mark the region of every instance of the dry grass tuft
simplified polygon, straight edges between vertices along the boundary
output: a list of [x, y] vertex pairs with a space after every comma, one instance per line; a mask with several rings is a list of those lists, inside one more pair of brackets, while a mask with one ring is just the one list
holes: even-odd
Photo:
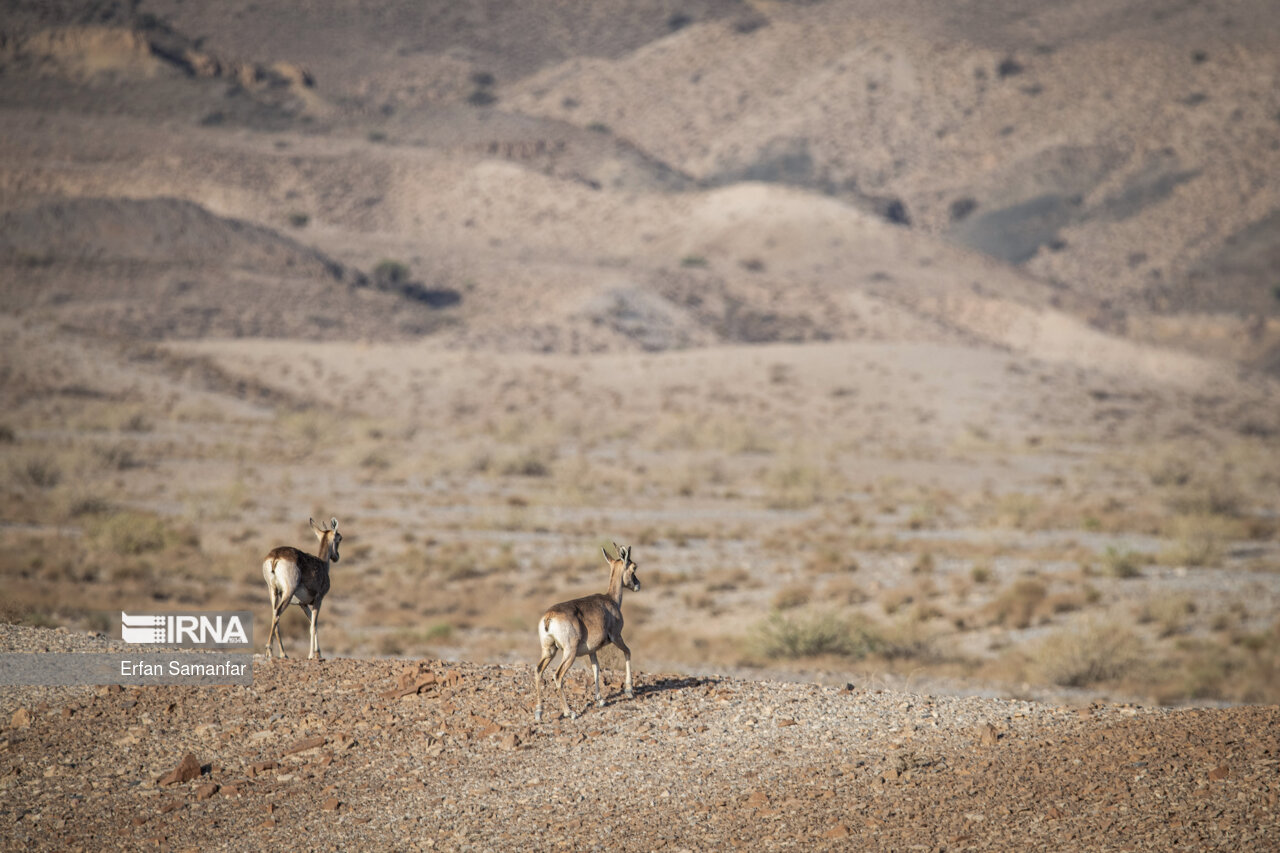
[[1048, 590], [1045, 583], [1035, 578], [1020, 578], [1001, 591], [984, 609], [984, 614], [989, 623], [1018, 628], [1027, 628], [1047, 596]]
[[1030, 669], [1037, 680], [1065, 687], [1081, 688], [1122, 679], [1143, 660], [1144, 650], [1139, 637], [1126, 626], [1089, 619], [1082, 625], [1065, 628], [1044, 639], [1032, 652]]

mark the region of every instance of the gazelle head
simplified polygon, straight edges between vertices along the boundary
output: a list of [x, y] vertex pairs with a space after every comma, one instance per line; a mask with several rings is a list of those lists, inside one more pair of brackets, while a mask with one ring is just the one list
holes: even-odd
[[637, 565], [630, 560], [631, 546], [618, 546], [617, 543], [612, 543], [618, 556], [616, 560], [609, 557], [608, 552], [604, 551], [605, 558], [612, 567], [615, 562], [622, 562], [624, 565], [622, 579], [623, 586], [637, 592], [641, 587], [637, 574]]
[[335, 517], [330, 520], [329, 526], [318, 525], [313, 518], [309, 519], [311, 528], [321, 542], [322, 550], [327, 546], [326, 558], [333, 563], [339, 561], [339, 546], [343, 537], [338, 531], [338, 521]]

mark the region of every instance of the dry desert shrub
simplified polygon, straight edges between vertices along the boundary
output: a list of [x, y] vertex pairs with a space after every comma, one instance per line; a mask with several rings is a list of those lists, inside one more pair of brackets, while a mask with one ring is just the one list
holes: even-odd
[[9, 460], [9, 479], [21, 490], [44, 490], [53, 489], [62, 481], [64, 474], [63, 466], [50, 454], [44, 453], [25, 453]]
[[809, 586], [801, 584], [792, 584], [779, 589], [773, 596], [773, 608], [779, 611], [792, 609], [808, 603], [811, 597], [811, 590]]
[[853, 573], [859, 570], [859, 565], [849, 546], [829, 545], [822, 545], [817, 548], [808, 556], [805, 568], [808, 573], [820, 575], [842, 573]]
[[135, 468], [143, 467], [145, 463], [135, 452], [134, 448], [129, 444], [121, 442], [95, 444], [91, 446], [91, 452], [100, 467], [107, 471], [125, 471]]
[[1250, 632], [1234, 632], [1226, 637], [1181, 636], [1175, 642], [1174, 649], [1164, 654], [1158, 665], [1135, 673], [1135, 685], [1151, 693], [1155, 701], [1165, 704], [1210, 700], [1254, 704], [1270, 704], [1280, 701], [1280, 622], [1275, 622], [1269, 629]]
[[984, 614], [989, 623], [1016, 628], [1027, 628], [1048, 594], [1047, 584], [1036, 578], [1027, 577], [1016, 580], [1002, 591], [984, 609]]
[[985, 584], [991, 581], [993, 577], [993, 572], [989, 564], [985, 563], [975, 563], [970, 570], [970, 577], [975, 584]]
[[740, 417], [687, 411], [676, 413], [665, 413], [656, 424], [646, 427], [639, 437], [646, 449], [661, 451], [704, 451], [731, 456], [742, 455], [768, 455], [774, 453], [779, 442], [758, 425]]
[[1104, 551], [1101, 557], [1101, 563], [1105, 574], [1111, 577], [1121, 579], [1129, 579], [1141, 576], [1141, 568], [1144, 558], [1138, 553], [1129, 549], [1125, 549], [1114, 546], [1108, 546]]
[[768, 659], [793, 659], [831, 655], [861, 659], [874, 652], [879, 644], [879, 638], [865, 622], [842, 617], [830, 612], [807, 614], [785, 614], [775, 611], [765, 620], [757, 625], [747, 643], [748, 651]]
[[711, 593], [733, 591], [742, 586], [758, 586], [759, 584], [745, 568], [718, 568], [708, 571], [705, 576], [706, 590]]
[[765, 474], [765, 502], [769, 509], [805, 509], [821, 501], [834, 487], [833, 478], [825, 467], [820, 466], [798, 457], [791, 457], [776, 462]]
[[1235, 532], [1237, 525], [1230, 520], [1211, 515], [1197, 515], [1176, 517], [1169, 523], [1168, 532], [1173, 540], [1159, 555], [1161, 562], [1167, 565], [1194, 567], [1212, 567], [1220, 564], [1225, 554], [1227, 544]]
[[1142, 604], [1137, 613], [1138, 624], [1149, 624], [1155, 626], [1158, 637], [1164, 638], [1187, 631], [1189, 627], [1189, 619], [1197, 610], [1194, 599], [1185, 594], [1176, 593], [1162, 595]]
[[1064, 628], [1046, 637], [1031, 653], [1030, 670], [1036, 681], [1066, 687], [1080, 688], [1121, 679], [1144, 659], [1144, 651], [1140, 638], [1127, 626], [1090, 619], [1083, 624]]
[[917, 664], [940, 663], [948, 656], [942, 651], [942, 634], [928, 625], [930, 618], [919, 618], [919, 614], [912, 614], [906, 618], [895, 620], [886, 626], [876, 628], [878, 642], [874, 651], [880, 657], [889, 661], [911, 661]]
[[94, 518], [87, 527], [87, 536], [101, 551], [123, 557], [134, 557], [171, 548], [199, 548], [199, 538], [193, 529], [149, 513], [133, 510], [125, 510]]
[[1020, 493], [1008, 493], [998, 497], [989, 513], [988, 523], [994, 526], [1022, 530], [1052, 529], [1060, 524], [1061, 520], [1057, 513], [1039, 496]]
[[822, 594], [824, 599], [834, 604], [857, 605], [862, 604], [869, 600], [869, 596], [863, 588], [848, 577], [837, 577], [829, 580], [823, 589]]

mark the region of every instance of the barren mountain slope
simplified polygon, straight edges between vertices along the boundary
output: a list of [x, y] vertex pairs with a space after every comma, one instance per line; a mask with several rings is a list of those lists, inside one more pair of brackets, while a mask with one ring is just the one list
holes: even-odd
[[[518, 110], [606, 126], [691, 176], [711, 183], [757, 177], [809, 186], [852, 198], [914, 227], [948, 237], [1014, 263], [1069, 290], [1107, 301], [1122, 329], [1124, 311], [1251, 313], [1273, 318], [1256, 353], [1274, 344], [1280, 305], [1269, 286], [1276, 259], [1236, 244], [1275, 240], [1273, 213], [1280, 204], [1269, 176], [1280, 164], [1275, 139], [1280, 58], [1274, 48], [1275, 17], [1260, 15], [1265, 4], [1215, 12], [1196, 6], [1171, 14], [1153, 6], [1103, 14], [1097, 3], [1056, 7], [1037, 24], [1007, 25], [1007, 9], [970, 7], [963, 12], [915, 3], [908, 10], [851, 12], [847, 4], [775, 9], [749, 32], [722, 21], [693, 26], [620, 59], [574, 59], [502, 89], [502, 103]], [[1216, 273], [1249, 268], [1248, 285], [1218, 288]]]
[[[832, 195], [890, 221], [1020, 266], [1044, 283], [1013, 287], [1119, 333], [1264, 365], [1280, 336], [1273, 290], [1276, 149], [1275, 23], [1262, 2], [1168, 10], [1147, 3], [1105, 4], [1091, 1], [1066, 4], [863, 4], [551, 5], [535, 11], [447, 4], [427, 9], [391, 2], [342, 7], [53, 4], [16, 4], [9, 20], [1, 89], [16, 128], [5, 177], [6, 207], [35, 194], [173, 196], [271, 227], [304, 222], [298, 236], [343, 263], [367, 269], [385, 257], [409, 261], [427, 289], [478, 286], [477, 308], [461, 320], [492, 317], [509, 280], [517, 294], [505, 301], [536, 328], [504, 344], [537, 349], [597, 349], [611, 344], [572, 318], [620, 293], [662, 328], [641, 345], [658, 349], [728, 339], [800, 340], [866, 333], [829, 303], [859, 265], [898, 278], [880, 259], [743, 231], [729, 243], [699, 242], [699, 224], [678, 215], [690, 202], [666, 191], [747, 181], [776, 182]], [[691, 285], [781, 320], [725, 333], [725, 319], [687, 318], [680, 303], [690, 289], [669, 267], [709, 261], [713, 269]], [[1013, 278], [946, 255], [949, 294], [999, 277], [998, 299]], [[888, 260], [904, 270], [938, 244], [877, 233]], [[815, 307], [808, 314], [767, 301], [788, 288]], [[812, 285], [797, 272], [815, 263], [844, 271]], [[524, 288], [546, 294], [542, 316], [530, 316]], [[147, 138], [153, 120], [170, 122], [167, 133]]]

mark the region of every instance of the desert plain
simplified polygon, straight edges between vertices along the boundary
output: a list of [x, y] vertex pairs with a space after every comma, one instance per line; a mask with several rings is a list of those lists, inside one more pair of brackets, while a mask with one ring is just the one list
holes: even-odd
[[[381, 848], [1275, 849], [1280, 620], [1280, 21], [1265, 2], [707, 3], [103, 2], [4, 3], [0, 21], [0, 562], [3, 652], [117, 648], [119, 610], [251, 610], [265, 646], [263, 554], [281, 543], [312, 549], [307, 519], [339, 518], [344, 540], [318, 624], [325, 661], [307, 661], [306, 620], [292, 607], [281, 624], [289, 662], [257, 657], [252, 688], [0, 688], [0, 818], [6, 847]], [[604, 590], [612, 543], [631, 546], [643, 586], [623, 603], [638, 695], [624, 700], [617, 651], [601, 654], [608, 702], [595, 708], [584, 661], [567, 680], [579, 718], [532, 722], [536, 621], [550, 603]]]

